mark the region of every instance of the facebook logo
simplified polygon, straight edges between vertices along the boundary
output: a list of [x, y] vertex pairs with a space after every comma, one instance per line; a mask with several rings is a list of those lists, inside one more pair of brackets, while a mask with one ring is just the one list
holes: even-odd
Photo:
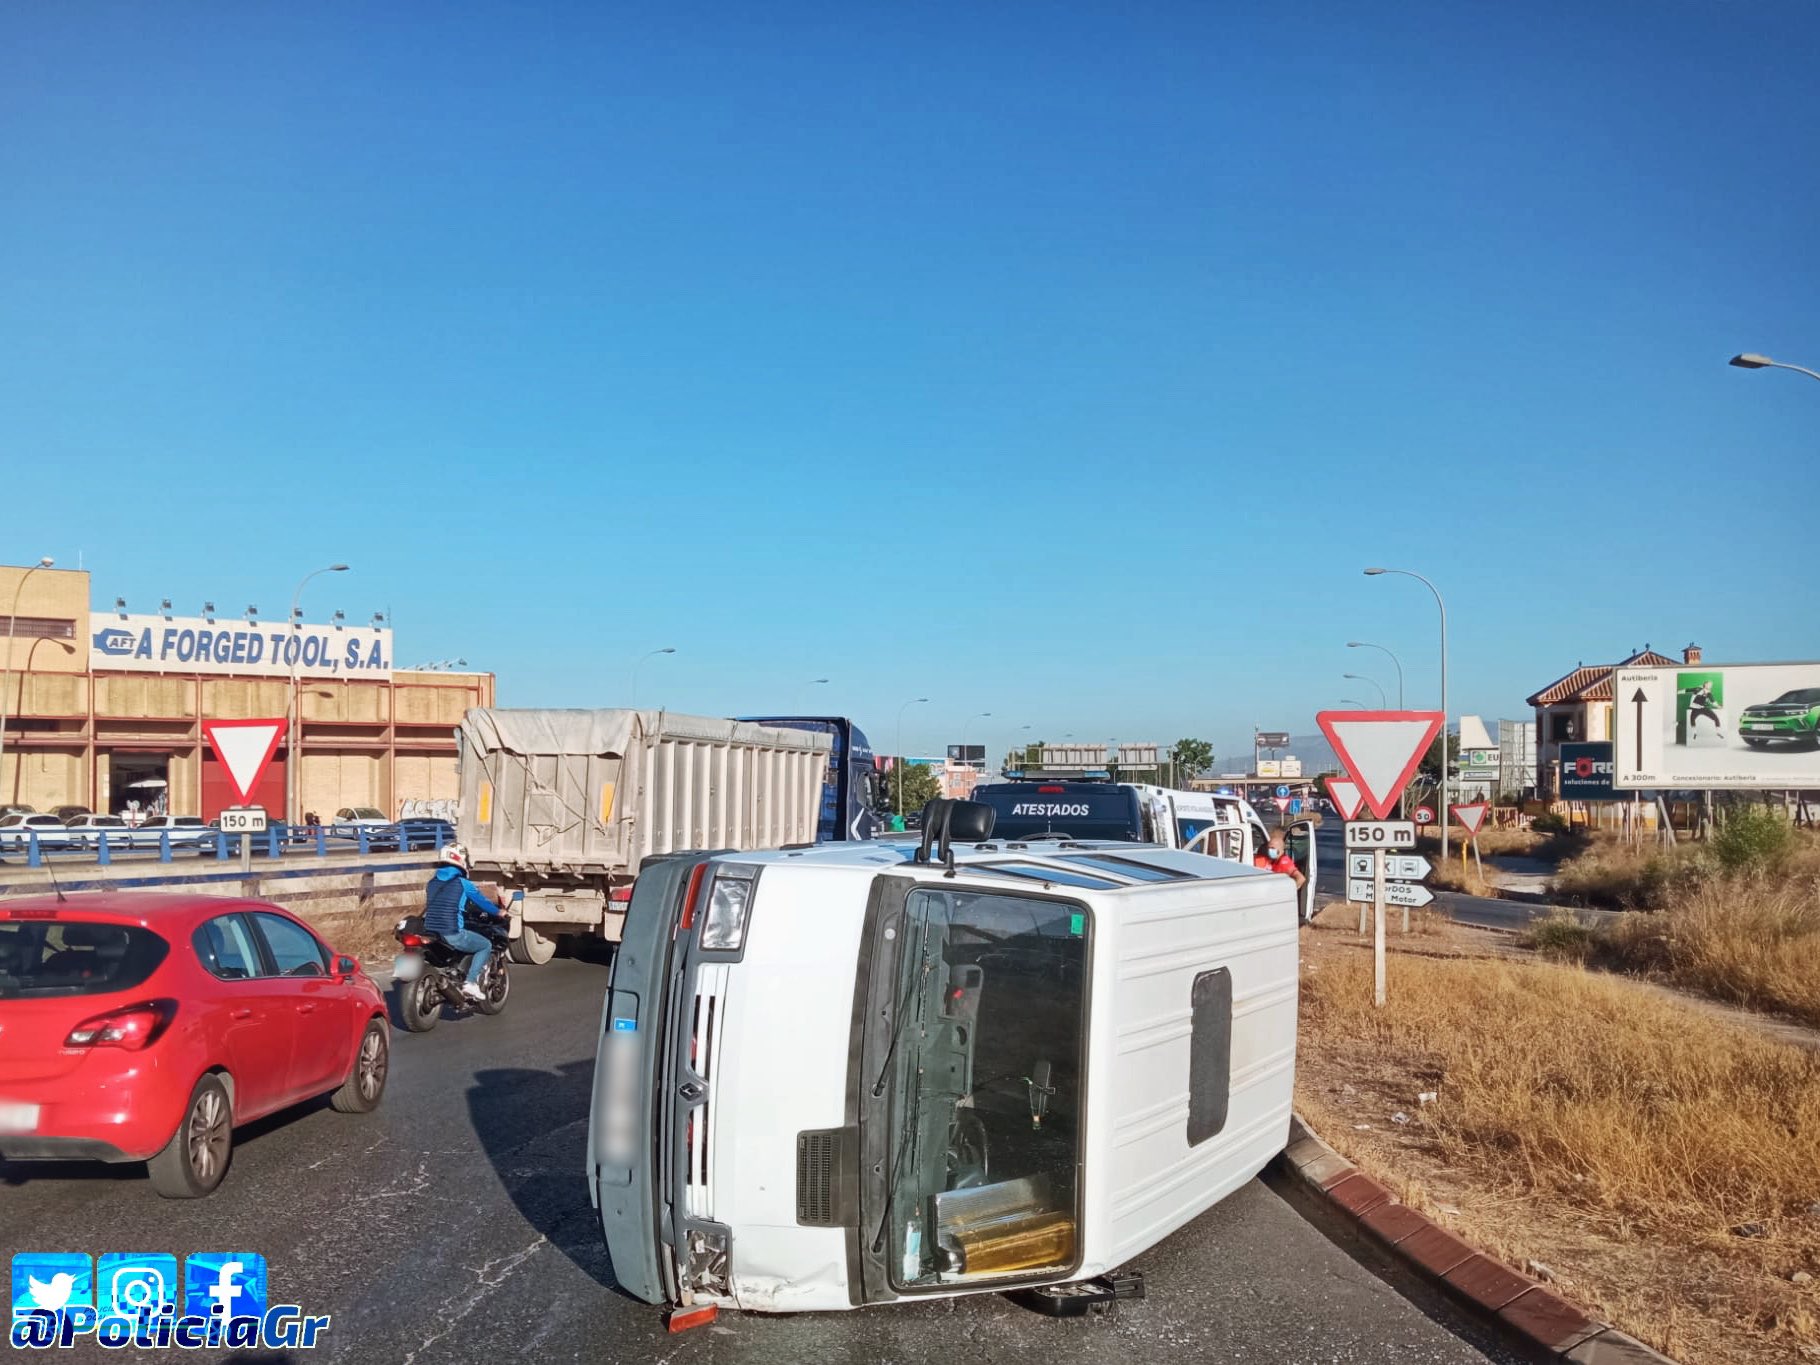
[[184, 1315], [203, 1317], [217, 1316], [223, 1322], [240, 1317], [263, 1317], [269, 1303], [266, 1258], [256, 1253], [190, 1253], [184, 1263]]

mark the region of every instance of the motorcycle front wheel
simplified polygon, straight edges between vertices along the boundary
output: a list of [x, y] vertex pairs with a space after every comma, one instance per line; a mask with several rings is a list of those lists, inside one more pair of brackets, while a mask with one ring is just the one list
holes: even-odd
[[426, 1032], [434, 1028], [440, 1020], [443, 1002], [436, 971], [427, 969], [419, 977], [411, 981], [398, 983], [398, 1009], [400, 1021], [407, 1030], [414, 1032]]
[[504, 1009], [510, 989], [510, 982], [505, 953], [497, 952], [489, 961], [482, 974], [479, 984], [483, 993], [483, 998], [473, 1004], [476, 1012], [487, 1015], [496, 1015]]

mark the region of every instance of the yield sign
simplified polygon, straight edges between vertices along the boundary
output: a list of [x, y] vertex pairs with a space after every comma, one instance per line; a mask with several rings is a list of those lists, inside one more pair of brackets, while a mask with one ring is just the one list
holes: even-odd
[[1467, 831], [1469, 836], [1476, 837], [1485, 820], [1489, 804], [1482, 802], [1462, 805], [1455, 805], [1451, 809], [1454, 816]]
[[1317, 714], [1317, 724], [1334, 749], [1360, 793], [1363, 803], [1377, 820], [1386, 820], [1444, 721], [1441, 711], [1376, 711], [1327, 711]]
[[1335, 776], [1327, 778], [1328, 794], [1342, 820], [1350, 821], [1356, 818], [1363, 800], [1358, 784], [1349, 777]]
[[248, 803], [261, 775], [275, 753], [287, 727], [286, 718], [202, 721], [202, 731], [225, 769], [230, 783], [240, 803]]

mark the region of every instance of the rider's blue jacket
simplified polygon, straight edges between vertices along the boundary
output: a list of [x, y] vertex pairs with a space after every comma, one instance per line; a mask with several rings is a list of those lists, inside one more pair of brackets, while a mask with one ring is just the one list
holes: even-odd
[[424, 918], [425, 929], [443, 939], [464, 929], [463, 910], [465, 903], [470, 900], [485, 911], [504, 914], [503, 908], [495, 905], [457, 868], [449, 864], [438, 868], [426, 886]]

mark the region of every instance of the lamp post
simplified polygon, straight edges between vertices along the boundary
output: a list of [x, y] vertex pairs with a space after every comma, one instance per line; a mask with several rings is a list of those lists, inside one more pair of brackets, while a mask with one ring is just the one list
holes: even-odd
[[1373, 679], [1366, 676], [1351, 673], [1347, 673], [1342, 676], [1349, 680], [1366, 681], [1378, 690], [1380, 697], [1380, 708], [1387, 708], [1387, 701], [1383, 687]]
[[973, 719], [988, 718], [993, 714], [989, 712], [982, 712], [969, 717], [963, 723], [961, 748], [962, 752], [962, 762], [966, 762], [967, 737]]
[[[17, 619], [25, 583], [34, 572], [54, 566], [52, 557], [46, 556], [25, 570], [18, 581], [9, 617], [4, 670], [0, 672], [0, 773], [4, 772], [4, 748], [12, 670], [12, 662]], [[15, 796], [18, 783], [14, 783]], [[22, 672], [21, 695], [23, 688], [23, 676]]]
[[1369, 709], [1364, 702], [1351, 699], [1341, 699], [1340, 704], [1354, 706], [1365, 711]]
[[1404, 709], [1404, 691], [1403, 672], [1399, 657], [1386, 647], [1369, 642], [1357, 641], [1347, 641], [1347, 648], [1372, 648], [1384, 653], [1391, 659], [1396, 669], [1398, 682], [1399, 710]]
[[300, 731], [299, 667], [303, 648], [296, 634], [300, 629], [300, 608], [302, 592], [310, 580], [323, 573], [348, 571], [350, 566], [345, 563], [335, 563], [306, 574], [299, 582], [295, 591], [288, 623], [296, 649], [290, 656], [290, 705], [287, 718], [286, 740], [288, 759], [286, 820], [294, 824], [300, 819], [302, 745]]
[[1816, 380], [1820, 380], [1820, 372], [1802, 366], [1778, 362], [1760, 354], [1742, 353], [1731, 358], [1728, 363], [1734, 367], [1749, 369], [1776, 368], [1788, 370], [1805, 375]]
[[903, 816], [902, 793], [903, 770], [905, 762], [902, 743], [902, 730], [904, 713], [909, 705], [928, 703], [929, 699], [925, 696], [906, 701], [901, 705], [897, 717], [896, 754], [894, 762], [896, 784], [896, 814]]
[[1443, 723], [1441, 728], [1440, 797], [1439, 821], [1441, 828], [1441, 853], [1443, 861], [1447, 859], [1449, 844], [1449, 817], [1450, 765], [1447, 700], [1447, 618], [1444, 599], [1432, 581], [1420, 574], [1409, 570], [1374, 567], [1363, 570], [1368, 577], [1389, 574], [1411, 577], [1424, 584], [1434, 596], [1439, 611], [1440, 627], [1440, 680]]
[[662, 647], [651, 651], [641, 657], [635, 664], [632, 677], [630, 709], [637, 710], [637, 690], [639, 673], [644, 662], [649, 659], [661, 655], [673, 655], [677, 652], [674, 647]]
[[800, 712], [801, 706], [802, 694], [805, 689], [812, 686], [829, 684], [829, 678], [823, 677], [806, 681], [799, 686], [793, 699], [793, 710]]

